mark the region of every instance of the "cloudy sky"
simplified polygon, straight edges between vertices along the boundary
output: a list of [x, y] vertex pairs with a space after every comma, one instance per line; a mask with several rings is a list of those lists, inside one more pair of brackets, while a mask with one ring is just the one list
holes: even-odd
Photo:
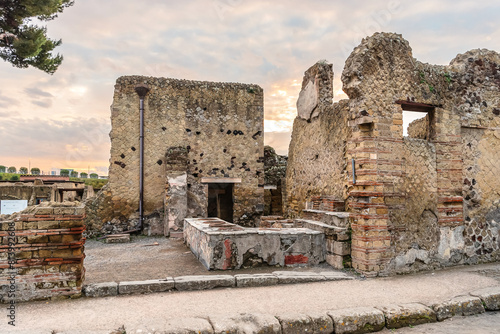
[[144, 75], [199, 80], [255, 83], [264, 88], [266, 141], [284, 155], [287, 151], [292, 124], [296, 114], [295, 106], [304, 71], [318, 60], [325, 59], [334, 64], [335, 79], [334, 83], [335, 101], [346, 97], [342, 92], [340, 77], [345, 59], [362, 38], [379, 31], [398, 32], [411, 43], [414, 57], [421, 61], [436, 64], [447, 64], [458, 54], [474, 48], [486, 48], [500, 51], [500, 2], [492, 0], [473, 1], [429, 0], [420, 1], [298, 0], [265, 1], [255, 0], [146, 0], [76, 0], [75, 5], [47, 24], [50, 37], [64, 41], [57, 51], [65, 57], [63, 63], [53, 77], [35, 69], [18, 69], [0, 61], [0, 165], [38, 167], [47, 172], [52, 168], [72, 168], [82, 171], [96, 171], [103, 176], [107, 174], [109, 154], [110, 107], [115, 79], [123, 75]]

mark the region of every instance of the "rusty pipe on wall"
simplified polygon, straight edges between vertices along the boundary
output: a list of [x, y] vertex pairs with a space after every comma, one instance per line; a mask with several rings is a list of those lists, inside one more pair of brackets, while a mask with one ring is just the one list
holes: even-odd
[[144, 215], [143, 211], [144, 193], [144, 100], [146, 96], [150, 89], [146, 84], [136, 85], [135, 90], [139, 96], [140, 100], [140, 147], [139, 152], [140, 156], [139, 167], [139, 224], [138, 230], [141, 231], [143, 230]]

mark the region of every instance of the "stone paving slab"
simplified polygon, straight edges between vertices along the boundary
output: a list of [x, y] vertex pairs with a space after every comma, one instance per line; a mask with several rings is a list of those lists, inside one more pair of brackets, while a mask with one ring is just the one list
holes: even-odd
[[180, 291], [193, 290], [202, 290], [218, 288], [225, 287], [235, 287], [235, 278], [230, 275], [212, 275], [210, 276], [182, 276], [174, 278], [175, 285], [175, 289]]
[[492, 287], [478, 290], [471, 292], [470, 295], [477, 297], [479, 297], [482, 301], [486, 310], [489, 311], [495, 311], [500, 310], [500, 286], [495, 286], [497, 287]]
[[378, 307], [384, 314], [386, 321], [386, 327], [391, 329], [418, 325], [437, 321], [436, 314], [432, 309], [428, 307], [418, 303], [409, 303], [411, 304], [393, 305], [382, 307]]
[[362, 307], [360, 308], [343, 309], [341, 310], [329, 311], [328, 314], [333, 320], [335, 334], [354, 333], [358, 333], [358, 334], [374, 332], [381, 330], [385, 327], [385, 320], [384, 313], [378, 309], [367, 307]]
[[436, 312], [437, 320], [440, 321], [456, 316], [467, 316], [486, 312], [485, 309], [480, 298], [472, 296], [459, 296], [447, 301], [433, 305], [433, 309]]

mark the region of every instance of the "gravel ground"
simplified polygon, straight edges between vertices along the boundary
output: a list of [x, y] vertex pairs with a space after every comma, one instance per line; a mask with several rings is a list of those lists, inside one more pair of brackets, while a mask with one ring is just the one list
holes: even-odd
[[216, 271], [208, 271], [195, 257], [181, 239], [158, 237], [140, 237], [132, 237], [132, 243], [114, 244], [107, 244], [102, 241], [88, 239], [85, 246], [86, 257], [83, 263], [86, 269], [85, 284], [115, 281], [117, 282], [156, 279], [188, 275], [204, 275], [269, 273], [278, 270], [311, 271], [333, 271], [334, 269], [326, 264], [314, 267], [304, 268], [284, 268], [272, 266], [236, 270]]

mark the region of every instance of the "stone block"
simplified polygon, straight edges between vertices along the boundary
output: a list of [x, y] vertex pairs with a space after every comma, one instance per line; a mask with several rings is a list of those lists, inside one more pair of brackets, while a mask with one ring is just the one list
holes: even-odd
[[471, 296], [459, 296], [447, 301], [433, 305], [433, 308], [436, 313], [437, 320], [440, 321], [456, 316], [466, 316], [485, 312], [485, 309], [480, 298]]
[[37, 227], [42, 230], [47, 229], [57, 229], [61, 226], [60, 225], [59, 221], [39, 221]]
[[50, 207], [37, 207], [34, 212], [35, 215], [53, 215], [54, 213], [54, 208]]
[[[181, 318], [169, 319], [162, 323], [154, 324], [142, 325], [135, 327], [127, 326], [127, 333], [141, 333], [174, 334], [213, 334], [214, 332], [211, 324], [207, 319], [197, 318]], [[119, 334], [124, 332], [118, 332]]]
[[254, 275], [246, 274], [238, 274], [234, 276], [236, 281], [236, 287], [250, 287], [265, 286], [274, 285], [278, 284], [278, 277], [272, 274], [252, 274]]
[[83, 286], [83, 292], [85, 296], [90, 297], [95, 297], [116, 296], [118, 293], [118, 283], [114, 282], [107, 282], [103, 283], [97, 283]]
[[314, 282], [325, 281], [325, 277], [317, 273], [311, 272], [303, 272], [281, 271], [276, 271], [272, 273], [277, 276], [279, 284], [294, 284], [301, 283]]
[[478, 290], [470, 293], [473, 296], [478, 297], [482, 300], [484, 307], [487, 311], [496, 311], [500, 310], [500, 286], [494, 286], [496, 287], [491, 287]]
[[396, 328], [418, 325], [426, 323], [436, 322], [437, 320], [435, 312], [431, 309], [421, 304], [417, 303], [410, 303], [412, 304], [394, 305], [383, 307], [378, 308], [384, 313], [386, 320], [386, 326], [391, 329]]
[[350, 255], [350, 243], [348, 242], [342, 242], [329, 239], [328, 238], [326, 243], [327, 249], [327, 251], [333, 254], [342, 256], [346, 255]]
[[328, 314], [333, 320], [334, 330], [335, 334], [352, 333], [366, 333], [375, 332], [383, 329], [385, 325], [385, 318], [383, 312], [374, 308], [363, 307], [359, 308], [343, 309], [341, 310], [329, 311]]
[[214, 334], [237, 334], [242, 333], [277, 334], [281, 334], [281, 325], [277, 318], [266, 314], [241, 314], [236, 316], [216, 316], [210, 317], [210, 322], [213, 324]]
[[326, 262], [331, 266], [336, 269], [343, 269], [344, 267], [343, 260], [343, 256], [337, 255], [327, 254], [326, 257]]
[[302, 314], [289, 314], [285, 315], [280, 315], [276, 317], [279, 321], [281, 325], [282, 334], [293, 334], [314, 333], [314, 324], [312, 320], [309, 316]]
[[217, 288], [224, 287], [235, 287], [235, 278], [230, 275], [207, 275], [205, 276], [182, 276], [174, 278], [175, 284], [175, 289], [180, 291], [193, 290], [201, 290]]
[[162, 292], [174, 289], [174, 279], [170, 277], [165, 279], [152, 280], [138, 281], [134, 281], [120, 282], [118, 285], [118, 294], [141, 294], [158, 292]]
[[112, 234], [114, 235], [110, 235], [106, 236], [106, 243], [126, 243], [130, 242], [130, 234]]
[[334, 332], [334, 328], [332, 318], [325, 313], [310, 313], [308, 312], [307, 314], [311, 320], [313, 324], [314, 334], [330, 334]]
[[348, 274], [341, 272], [336, 271], [332, 271], [330, 272], [320, 272], [319, 274], [325, 277], [325, 280], [328, 281], [349, 280], [354, 280], [354, 277], [348, 275]]

